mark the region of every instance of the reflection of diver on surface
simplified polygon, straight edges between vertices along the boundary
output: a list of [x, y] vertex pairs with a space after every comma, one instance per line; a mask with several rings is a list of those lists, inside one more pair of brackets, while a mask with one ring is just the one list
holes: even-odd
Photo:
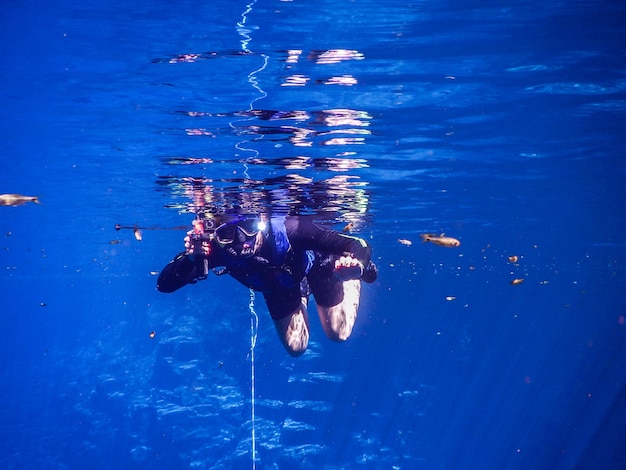
[[346, 222], [353, 222], [358, 226], [368, 217], [367, 210], [369, 199], [367, 184], [358, 177], [344, 173], [340, 173], [330, 178], [318, 181], [296, 174], [292, 174], [256, 180], [245, 178], [227, 178], [219, 179], [169, 176], [158, 177], [157, 185], [168, 193], [172, 193], [182, 201], [169, 203], [164, 207], [177, 209], [180, 213], [191, 213], [202, 219], [211, 219], [217, 214], [227, 213], [246, 214], [265, 213], [270, 207], [273, 212], [291, 215], [314, 214], [323, 215], [324, 221], [336, 217]]
[[220, 274], [227, 273], [249, 288], [262, 292], [283, 345], [292, 356], [299, 356], [306, 350], [309, 340], [308, 299], [310, 292], [314, 296], [323, 330], [331, 340], [344, 341], [350, 336], [356, 319], [360, 296], [361, 280], [370, 283], [377, 278], [377, 268], [371, 260], [371, 247], [362, 239], [319, 227], [310, 217], [298, 216], [262, 217], [235, 216], [214, 228], [217, 224], [214, 220], [196, 221], [185, 239], [186, 251], [179, 254], [163, 269], [156, 283], [160, 292], [172, 292], [186, 285], [206, 278], [210, 269], [224, 267]]
[[186, 130], [188, 135], [208, 135], [212, 137], [232, 132], [239, 136], [260, 136], [271, 142], [289, 142], [296, 147], [308, 147], [313, 145], [338, 146], [362, 144], [367, 137], [373, 132], [368, 129], [371, 124], [372, 116], [365, 111], [342, 108], [318, 110], [283, 110], [253, 109], [219, 113], [207, 112], [196, 110], [181, 111], [177, 113], [195, 119], [211, 118], [211, 128], [199, 127], [190, 123]]

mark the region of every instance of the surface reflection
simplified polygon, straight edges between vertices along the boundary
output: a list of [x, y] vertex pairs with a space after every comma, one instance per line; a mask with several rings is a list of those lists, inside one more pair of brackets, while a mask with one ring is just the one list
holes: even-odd
[[[204, 60], [217, 59], [227, 57], [255, 55], [260, 54], [247, 50], [232, 50], [219, 52], [217, 51], [181, 53], [171, 57], [159, 58], [153, 59], [151, 63], [167, 63], [171, 64], [182, 63], [190, 63]], [[305, 59], [319, 65], [335, 64], [347, 61], [356, 60], [363, 60], [365, 57], [363, 53], [356, 50], [342, 49], [329, 49], [327, 50], [312, 50], [305, 54]], [[303, 54], [303, 50], [292, 49], [278, 52], [285, 55], [278, 60], [291, 64], [297, 64], [300, 60]]]
[[291, 110], [274, 110], [254, 109], [252, 110], [244, 110], [226, 113], [216, 113], [197, 111], [184, 111], [178, 112], [190, 117], [199, 118], [205, 117], [212, 118], [226, 117], [227, 118], [238, 117], [255, 118], [266, 121], [291, 120], [302, 122], [303, 121], [311, 121], [312, 124], [325, 125], [332, 127], [347, 125], [354, 126], [369, 126], [372, 118], [366, 111], [347, 109], [330, 109], [315, 111]]
[[350, 86], [357, 85], [358, 83], [357, 79], [351, 75], [343, 75], [339, 76], [334, 76], [329, 78], [325, 80], [316, 80], [316, 83], [320, 84], [329, 85], [335, 85]]
[[365, 58], [363, 54], [357, 50], [337, 49], [332, 49], [328, 50], [312, 50], [307, 57], [307, 59], [311, 60], [318, 64], [334, 64], [345, 61], [354, 60], [362, 60]]
[[199, 157], [168, 156], [160, 158], [165, 165], [196, 165], [200, 166], [204, 169], [213, 164], [229, 164], [253, 166], [258, 165], [271, 167], [275, 169], [296, 170], [316, 169], [334, 172], [344, 172], [350, 170], [354, 170], [368, 168], [369, 166], [366, 160], [361, 158], [349, 158], [349, 155], [354, 155], [354, 152], [345, 152], [335, 157], [325, 157], [315, 158], [303, 155], [298, 155], [290, 157], [263, 157], [257, 156], [238, 159]]
[[164, 207], [175, 209], [182, 213], [195, 214], [204, 218], [209, 218], [217, 214], [230, 213], [243, 213], [248, 214], [272, 211], [292, 215], [323, 215], [325, 219], [347, 220], [353, 222], [362, 222], [366, 221], [369, 196], [366, 183], [356, 176], [343, 174], [319, 181], [295, 174], [290, 174], [285, 176], [256, 180], [245, 178], [230, 178], [214, 179], [203, 177], [185, 177], [165, 176], [159, 177], [157, 184], [160, 190], [173, 195], [174, 201]]
[[271, 142], [288, 142], [297, 147], [308, 147], [315, 144], [322, 145], [353, 145], [364, 144], [366, 136], [371, 135], [371, 131], [367, 128], [371, 125], [372, 116], [364, 110], [340, 109], [330, 109], [315, 111], [291, 110], [245, 110], [226, 113], [214, 113], [199, 111], [183, 111], [179, 113], [194, 119], [212, 120], [217, 124], [215, 128], [206, 127], [203, 122], [202, 126], [185, 128], [186, 135], [214, 137], [219, 134], [230, 133], [240, 136], [263, 136]]
[[176, 64], [179, 63], [192, 63], [204, 60], [217, 59], [227, 57], [245, 56], [254, 55], [255, 53], [249, 51], [239, 50], [234, 50], [232, 51], [226, 51], [222, 52], [212, 51], [200, 53], [182, 53], [172, 57], [160, 58], [153, 59], [151, 62], [155, 64], [162, 63]]
[[[187, 108], [174, 111], [179, 128], [167, 129], [171, 134], [188, 136], [189, 141], [181, 142], [181, 152], [158, 157], [167, 173], [158, 177], [157, 188], [172, 198], [164, 207], [204, 217], [225, 213], [256, 213], [269, 210], [292, 215], [312, 214], [355, 223], [365, 220], [369, 203], [368, 184], [363, 178], [363, 170], [369, 168], [368, 161], [357, 153], [370, 137], [373, 118], [369, 111], [342, 106], [329, 106], [335, 98], [331, 95], [312, 106], [277, 108], [255, 108], [272, 94], [262, 90], [257, 73], [265, 68], [257, 69], [260, 56], [267, 60], [271, 56], [245, 51], [186, 53], [151, 61], [169, 67], [179, 64], [238, 57], [250, 63], [249, 88], [260, 93], [260, 97], [252, 100], [248, 109], [216, 110], [212, 104], [203, 105], [197, 101]], [[359, 83], [357, 77], [342, 64], [340, 71], [333, 65], [366, 59], [358, 50], [331, 48], [307, 51], [291, 49], [272, 54], [273, 60], [270, 64], [289, 71], [288, 76], [273, 75], [276, 95], [287, 87], [318, 85], [353, 86]], [[311, 76], [311, 69], [331, 72], [326, 74]], [[299, 93], [297, 89], [284, 93]]]
[[[361, 60], [365, 58], [364, 54], [356, 50], [340, 49], [330, 49], [328, 50], [312, 50], [305, 56], [307, 61], [316, 65], [330, 65], [337, 64], [348, 61]], [[312, 82], [317, 85], [329, 85], [352, 86], [359, 84], [357, 78], [351, 74], [344, 74], [332, 76], [322, 79], [318, 79], [312, 80], [311, 77], [303, 73], [294, 73], [284, 77], [281, 86], [286, 87], [290, 87], [305, 86]], [[303, 50], [288, 50], [283, 52], [287, 56], [280, 61], [286, 62], [285, 68], [289, 70], [295, 68], [302, 58]]]

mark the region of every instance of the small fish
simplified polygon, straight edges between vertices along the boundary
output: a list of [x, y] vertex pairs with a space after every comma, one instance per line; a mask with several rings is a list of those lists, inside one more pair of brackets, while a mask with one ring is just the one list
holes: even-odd
[[0, 194], [0, 206], [20, 206], [28, 202], [32, 202], [36, 204], [41, 204], [37, 196], [26, 196], [18, 194]]
[[511, 286], [512, 285], [518, 285], [524, 282], [524, 279], [522, 278], [517, 278], [510, 281]]
[[411, 246], [413, 242], [407, 239], [398, 239], [398, 242], [403, 245], [407, 246]]
[[420, 234], [420, 236], [424, 242], [430, 242], [437, 245], [444, 247], [457, 247], [461, 245], [460, 241], [454, 238], [443, 236], [446, 234], [442, 234], [438, 236], [434, 234]]
[[156, 334], [156, 331], [154, 330], [150, 332], [149, 335], [150, 338], [155, 338]]
[[349, 233], [354, 229], [354, 225], [353, 222], [351, 222], [349, 223], [343, 227], [342, 231], [345, 233]]
[[141, 241], [142, 239], [142, 234], [140, 229], [136, 226], [134, 226], [134, 235], [137, 241]]
[[518, 256], [514, 255], [508, 257], [509, 262], [514, 264], [518, 262], [519, 258]]
[[113, 239], [115, 240], [111, 240], [110, 239], [109, 244], [113, 245], [121, 243], [121, 240], [117, 239]]

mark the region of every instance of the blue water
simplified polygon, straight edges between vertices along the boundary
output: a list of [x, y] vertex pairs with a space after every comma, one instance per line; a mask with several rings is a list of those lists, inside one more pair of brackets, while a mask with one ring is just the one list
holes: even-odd
[[[0, 208], [0, 378], [0, 468], [251, 468], [255, 468], [492, 469], [626, 469], [626, 261], [626, 60], [626, 6], [610, 1], [419, 2], [231, 0], [193, 1], [30, 2], [18, 0], [4, 4], [1, 17], [0, 134], [4, 146], [0, 163], [0, 192], [39, 195], [42, 204]], [[309, 352], [292, 360], [281, 347], [263, 301], [228, 277], [214, 277], [166, 296], [155, 291], [155, 275], [182, 247], [183, 230], [197, 212], [210, 209], [254, 211], [264, 208], [323, 216], [334, 229], [353, 221], [355, 233], [371, 242], [380, 272], [377, 282], [363, 287], [360, 314], [352, 337], [343, 345], [328, 342], [314, 316]], [[454, 250], [420, 243], [420, 232], [455, 236], [463, 244]], [[252, 362], [250, 307], [260, 316]], [[114, 230], [115, 224], [145, 227], [138, 242], [130, 229]]]

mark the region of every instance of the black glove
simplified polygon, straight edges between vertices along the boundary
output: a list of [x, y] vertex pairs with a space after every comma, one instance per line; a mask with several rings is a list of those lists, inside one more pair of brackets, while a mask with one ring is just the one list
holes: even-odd
[[183, 252], [177, 255], [161, 272], [157, 281], [157, 288], [160, 292], [169, 293], [173, 292], [188, 284], [197, 282], [197, 280], [205, 279], [207, 274], [205, 268], [205, 264], [203, 259], [199, 257], [195, 259]]
[[377, 279], [378, 269], [376, 265], [371, 261], [370, 261], [364, 270], [361, 278], [364, 282], [368, 283], [372, 283]]

